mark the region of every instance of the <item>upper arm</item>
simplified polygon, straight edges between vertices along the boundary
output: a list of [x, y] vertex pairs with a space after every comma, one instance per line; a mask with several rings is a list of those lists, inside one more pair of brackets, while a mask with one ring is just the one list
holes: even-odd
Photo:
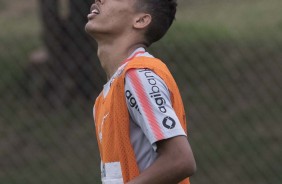
[[158, 141], [171, 138], [177, 136], [186, 136], [186, 135], [174, 110], [172, 107], [170, 97], [170, 93], [164, 81], [156, 74], [152, 71], [148, 69], [132, 69], [127, 72], [125, 79], [125, 95], [128, 108], [130, 115], [134, 121], [138, 124], [152, 145], [155, 150], [157, 148], [156, 143]]
[[163, 140], [157, 142], [158, 149], [157, 150], [159, 157], [163, 157], [163, 159], [168, 160], [173, 160], [178, 168], [180, 168], [184, 171], [187, 172], [187, 175], [191, 175], [195, 172], [196, 168], [196, 165], [192, 150], [188, 141], [186, 137], [184, 136], [178, 136], [169, 139]]
[[[196, 167], [194, 157], [185, 133], [177, 116], [171, 104], [170, 93], [164, 81], [152, 71], [147, 69], [130, 69], [125, 76], [125, 94], [127, 106], [131, 117], [134, 121], [142, 130], [150, 142], [157, 153], [157, 157], [153, 164], [148, 168], [138, 177], [131, 183], [139, 183], [138, 180], [141, 183], [174, 183], [172, 181], [181, 181], [180, 179], [190, 176], [194, 173]], [[174, 173], [170, 175], [166, 175], [166, 173]]]

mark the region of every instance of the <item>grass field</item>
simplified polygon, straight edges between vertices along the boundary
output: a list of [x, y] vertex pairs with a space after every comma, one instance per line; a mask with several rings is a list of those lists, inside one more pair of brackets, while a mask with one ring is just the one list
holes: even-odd
[[[176, 22], [165, 38], [151, 49], [155, 55], [167, 61], [170, 68], [179, 84], [188, 112], [191, 143], [197, 160], [198, 168], [197, 174], [192, 178], [192, 183], [203, 184], [209, 183], [222, 184], [280, 184], [282, 180], [282, 150], [281, 146], [282, 138], [282, 128], [281, 124], [282, 114], [281, 84], [282, 74], [282, 31], [281, 0], [239, 0], [235, 1], [227, 0], [182, 0]], [[29, 54], [35, 49], [43, 45], [40, 36], [41, 29], [35, 0], [19, 1], [10, 1], [0, 0], [0, 121], [1, 125], [0, 156], [1, 165], [0, 178], [0, 183], [10, 184], [57, 183], [99, 183], [99, 157], [94, 139], [92, 116], [92, 102], [85, 104], [78, 101], [67, 107], [62, 107], [54, 109], [45, 108], [45, 104], [35, 103], [33, 99], [25, 95], [25, 86], [28, 81], [25, 69], [29, 64]]]

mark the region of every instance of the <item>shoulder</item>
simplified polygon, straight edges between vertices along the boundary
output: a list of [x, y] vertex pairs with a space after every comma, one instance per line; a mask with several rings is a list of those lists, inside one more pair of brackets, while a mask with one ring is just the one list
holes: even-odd
[[161, 112], [164, 113], [166, 112], [165, 103], [167, 102], [171, 103], [170, 95], [170, 91], [167, 86], [167, 85], [164, 80], [153, 71], [149, 69], [143, 68], [145, 69], [133, 69], [128, 71], [125, 78], [125, 96], [127, 99], [130, 106], [135, 106], [136, 101], [137, 102], [145, 107], [148, 107], [154, 104], [155, 104], [157, 109]]
[[133, 68], [139, 69], [145, 68], [150, 69], [155, 71], [158, 70], [167, 70], [167, 67], [165, 63], [159, 59], [157, 58], [141, 56], [135, 58], [131, 61], [128, 64], [125, 69], [125, 71], [129, 70]]
[[186, 135], [182, 127], [178, 117], [172, 105], [171, 92], [167, 86], [164, 80], [153, 71], [149, 69], [144, 68], [142, 69], [133, 69], [129, 70], [126, 74], [125, 87], [125, 98], [128, 109], [130, 116], [142, 129], [145, 134], [152, 144], [159, 140], [165, 139], [179, 135]]
[[133, 85], [141, 85], [141, 83], [143, 87], [146, 86], [154, 88], [158, 88], [156, 87], [160, 85], [164, 86], [167, 90], [167, 87], [164, 80], [153, 70], [148, 68], [138, 68], [136, 69], [131, 69], [126, 72], [125, 79], [125, 83], [130, 83]]

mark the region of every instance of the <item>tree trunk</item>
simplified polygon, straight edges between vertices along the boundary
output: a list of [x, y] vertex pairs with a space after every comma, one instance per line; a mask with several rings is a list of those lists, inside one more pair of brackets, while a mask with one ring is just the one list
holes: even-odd
[[[99, 62], [96, 54], [97, 46], [93, 39], [85, 33], [84, 29], [91, 4], [94, 0], [86, 0], [82, 1], [74, 0], [39, 0], [39, 8], [42, 21], [43, 31], [42, 36], [47, 52], [46, 62], [38, 62], [40, 63], [44, 63], [45, 67], [38, 68], [40, 73], [45, 73], [45, 78], [42, 82], [41, 91], [46, 99], [54, 99], [67, 103], [75, 97], [82, 97], [87, 99], [95, 97], [100, 91], [105, 81], [105, 76]], [[62, 12], [67, 12], [67, 14], [62, 15]]]

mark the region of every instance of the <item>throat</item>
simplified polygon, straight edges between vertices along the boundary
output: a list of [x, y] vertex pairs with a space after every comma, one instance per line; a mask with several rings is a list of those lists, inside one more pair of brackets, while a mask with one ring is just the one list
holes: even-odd
[[[118, 42], [110, 42], [112, 43], [104, 44], [99, 44], [98, 42], [98, 51], [97, 53], [102, 67], [106, 73], [108, 81], [110, 79], [117, 70], [122, 63], [137, 49], [141, 47], [146, 49], [145, 45], [137, 43], [135, 44], [121, 44]], [[115, 43], [119, 43], [120, 44], [115, 44]]]
[[120, 51], [112, 51], [102, 50], [98, 49], [98, 55], [101, 65], [105, 72], [107, 76], [107, 80], [109, 80], [117, 70], [120, 65], [120, 64], [127, 56]]

